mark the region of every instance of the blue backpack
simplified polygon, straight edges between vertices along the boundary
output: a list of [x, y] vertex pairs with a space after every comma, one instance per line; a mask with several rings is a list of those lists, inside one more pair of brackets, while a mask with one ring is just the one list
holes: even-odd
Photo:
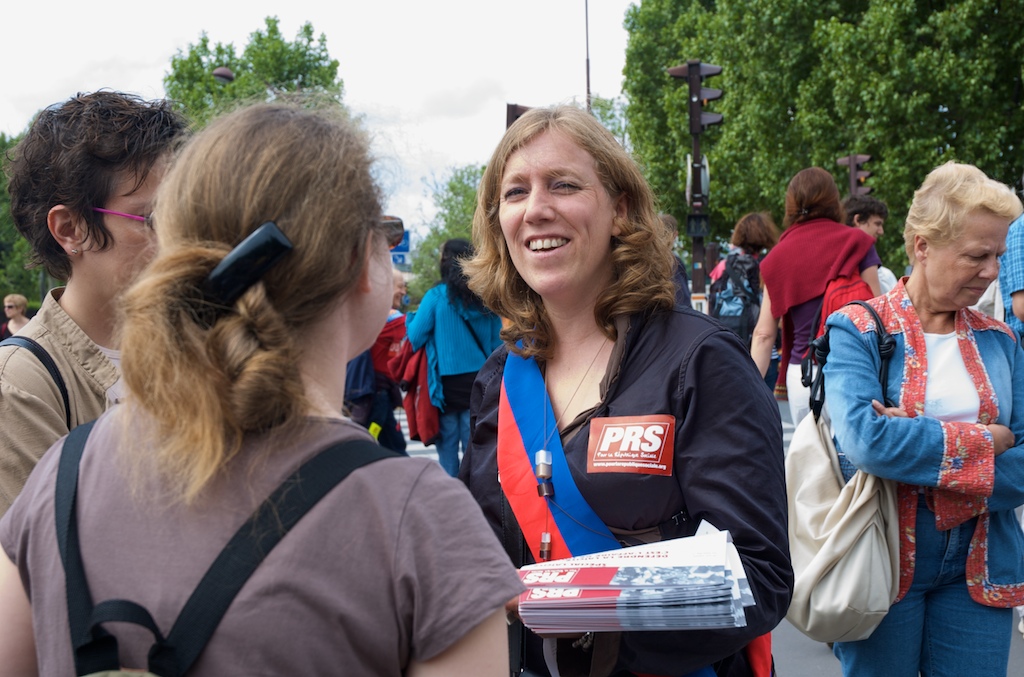
[[726, 260], [725, 271], [711, 286], [710, 315], [736, 334], [748, 345], [760, 311], [760, 291], [752, 289], [750, 279], [759, 280], [759, 265], [755, 257], [743, 253], [731, 253]]

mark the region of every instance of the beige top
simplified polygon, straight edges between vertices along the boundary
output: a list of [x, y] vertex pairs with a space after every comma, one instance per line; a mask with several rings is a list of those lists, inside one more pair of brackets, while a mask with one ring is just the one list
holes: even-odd
[[[68, 432], [64, 402], [61, 393], [43, 364], [27, 348], [0, 347], [0, 515], [5, 513], [22, 488], [35, 463], [51, 445]], [[19, 334], [36, 341], [47, 351], [56, 364], [68, 389], [72, 427], [96, 418], [108, 408], [108, 392], [120, 378], [118, 369], [57, 303], [64, 288], [57, 288], [47, 295], [39, 311]]]

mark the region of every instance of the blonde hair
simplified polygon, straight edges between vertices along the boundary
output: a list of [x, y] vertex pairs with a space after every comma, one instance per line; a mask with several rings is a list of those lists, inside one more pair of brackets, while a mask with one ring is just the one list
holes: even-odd
[[[613, 282], [599, 297], [594, 310], [595, 322], [609, 338], [615, 338], [614, 318], [644, 310], [669, 309], [674, 305], [672, 235], [659, 218], [652, 192], [635, 162], [610, 133], [589, 113], [571, 106], [530, 109], [508, 129], [489, 161], [481, 181], [473, 224], [473, 238], [477, 255], [463, 263], [471, 289], [478, 294], [489, 308], [506, 320], [502, 336], [509, 348], [521, 355], [549, 359], [552, 353], [550, 324], [541, 297], [529, 287], [513, 265], [498, 219], [501, 182], [510, 156], [544, 132], [555, 131], [566, 136], [594, 159], [597, 174], [612, 200], [624, 197], [628, 209], [626, 217], [615, 221], [621, 232], [612, 242]], [[520, 339], [523, 347], [515, 346]]]
[[4, 297], [4, 303], [5, 305], [9, 303], [15, 305], [23, 315], [27, 310], [28, 301], [26, 297], [20, 294], [14, 293], [15, 294], [10, 294]]
[[984, 211], [1010, 222], [1022, 213], [1022, 203], [1009, 186], [989, 178], [976, 166], [950, 161], [931, 171], [921, 186], [915, 192], [906, 220], [903, 238], [908, 256], [913, 263], [914, 236], [918, 235], [931, 244], [941, 246], [951, 243], [961, 236], [967, 216], [976, 211]]
[[[122, 366], [130, 404], [141, 408], [154, 422], [155, 451], [146, 453], [169, 485], [172, 495], [191, 503], [239, 449], [245, 433], [281, 428], [301, 418], [309, 409], [297, 367], [303, 330], [324, 316], [353, 287], [362, 272], [370, 233], [380, 216], [380, 195], [370, 173], [371, 161], [365, 136], [337, 107], [311, 110], [289, 105], [259, 104], [233, 112], [213, 122], [188, 144], [158, 189], [154, 219], [159, 241], [158, 255], [126, 295], [124, 306]], [[198, 319], [199, 288], [208, 274], [234, 246], [265, 221], [274, 221], [293, 244], [293, 250], [237, 300], [232, 309], [208, 326]]]

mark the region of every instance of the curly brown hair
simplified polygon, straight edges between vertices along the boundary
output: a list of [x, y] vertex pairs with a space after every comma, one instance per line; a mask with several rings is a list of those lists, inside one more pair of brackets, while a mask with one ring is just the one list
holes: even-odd
[[652, 192], [636, 163], [611, 134], [589, 113], [571, 106], [530, 109], [509, 128], [491, 157], [481, 181], [472, 232], [477, 255], [464, 263], [470, 286], [491, 310], [507, 320], [501, 335], [510, 349], [525, 356], [550, 359], [553, 351], [550, 322], [541, 297], [527, 285], [513, 264], [499, 222], [500, 185], [510, 157], [518, 150], [546, 131], [553, 130], [563, 134], [592, 157], [602, 184], [613, 199], [624, 197], [627, 205], [627, 217], [616, 221], [621, 232], [612, 242], [613, 281], [598, 299], [594, 309], [595, 322], [609, 338], [615, 339], [614, 318], [638, 312], [673, 308], [674, 302], [672, 235], [659, 219]]
[[31, 245], [33, 252], [32, 265], [42, 265], [52, 277], [66, 281], [72, 272], [69, 257], [50, 234], [47, 223], [48, 212], [56, 205], [63, 205], [86, 224], [89, 239], [101, 250], [109, 246], [109, 235], [101, 215], [92, 211], [92, 207], [102, 207], [112, 195], [118, 183], [126, 176], [134, 177], [136, 189], [144, 183], [151, 168], [175, 149], [185, 135], [187, 122], [170, 101], [163, 100], [147, 101], [133, 95], [107, 90], [91, 93], [80, 93], [65, 101], [51, 105], [40, 112], [21, 141], [11, 151], [7, 158], [8, 188], [11, 200], [11, 212], [17, 229]]

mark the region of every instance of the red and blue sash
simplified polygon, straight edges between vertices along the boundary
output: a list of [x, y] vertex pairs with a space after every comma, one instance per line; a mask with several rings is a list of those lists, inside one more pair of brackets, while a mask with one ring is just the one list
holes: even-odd
[[[563, 451], [553, 411], [540, 370], [535, 361], [510, 353], [506, 362], [499, 402], [497, 460], [501, 485], [535, 560], [540, 562], [540, 533], [551, 533], [551, 559], [559, 559], [608, 550], [618, 546], [618, 542], [582, 496], [574, 481]], [[534, 454], [541, 449], [551, 452], [553, 498], [549, 499], [539, 496]]]
[[[540, 536], [544, 531], [551, 534], [551, 559], [560, 559], [603, 551], [618, 547], [619, 543], [582, 496], [572, 477], [561, 443], [554, 414], [540, 370], [535, 360], [508, 353], [499, 400], [497, 455], [500, 484], [535, 560], [540, 561]], [[543, 448], [551, 453], [553, 500], [539, 496], [534, 453]], [[683, 677], [714, 677], [712, 666], [706, 666]]]

